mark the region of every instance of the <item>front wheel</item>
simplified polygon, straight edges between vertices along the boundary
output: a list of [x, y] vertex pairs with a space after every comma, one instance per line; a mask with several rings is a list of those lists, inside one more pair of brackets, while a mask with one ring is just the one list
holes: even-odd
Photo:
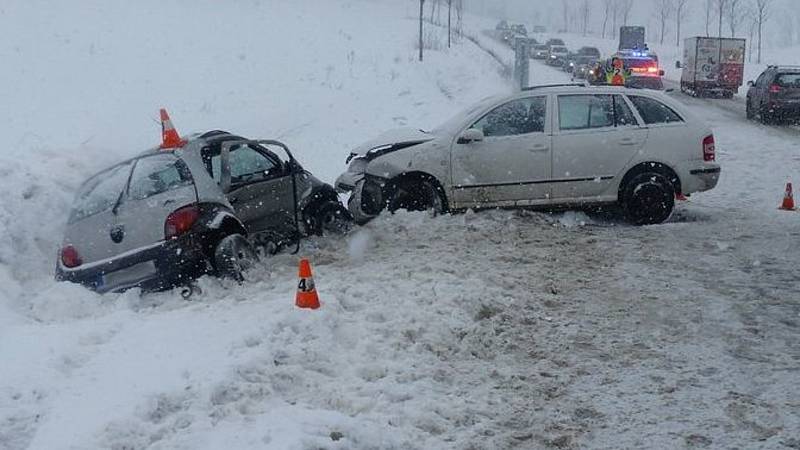
[[308, 235], [322, 235], [327, 233], [336, 234], [343, 234], [351, 229], [353, 221], [353, 217], [348, 209], [337, 201], [328, 201], [309, 207], [305, 217]]
[[625, 186], [622, 195], [622, 206], [627, 220], [634, 225], [646, 225], [662, 223], [668, 219], [672, 213], [675, 203], [675, 190], [673, 185], [667, 177], [658, 173], [649, 172], [637, 175]]
[[406, 180], [399, 183], [394, 189], [387, 201], [388, 210], [393, 213], [399, 210], [404, 209], [408, 211], [431, 211], [436, 215], [444, 213], [446, 208], [442, 190], [434, 183], [428, 180]]
[[244, 273], [253, 267], [258, 261], [258, 256], [252, 244], [243, 236], [239, 234], [232, 234], [222, 239], [217, 245], [214, 251], [214, 266], [219, 277], [233, 279], [239, 282], [244, 281]]
[[751, 105], [749, 98], [746, 102], [746, 116], [747, 120], [753, 120], [755, 119], [755, 115]]

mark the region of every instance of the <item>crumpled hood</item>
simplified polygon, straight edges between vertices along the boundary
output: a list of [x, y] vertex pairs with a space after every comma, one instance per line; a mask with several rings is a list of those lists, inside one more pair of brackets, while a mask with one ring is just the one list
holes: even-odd
[[376, 157], [381, 154], [406, 148], [433, 140], [437, 137], [435, 134], [412, 128], [401, 128], [388, 131], [373, 139], [364, 143], [352, 151], [351, 156], [364, 156], [372, 150], [369, 156]]

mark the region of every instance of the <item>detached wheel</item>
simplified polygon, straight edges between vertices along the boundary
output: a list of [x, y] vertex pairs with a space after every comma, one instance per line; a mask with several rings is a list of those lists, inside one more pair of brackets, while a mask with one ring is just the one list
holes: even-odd
[[307, 234], [312, 235], [335, 234], [343, 234], [347, 232], [351, 229], [353, 221], [353, 217], [348, 209], [337, 201], [327, 201], [309, 207], [305, 216], [305, 220], [307, 228]]
[[397, 184], [387, 202], [388, 210], [393, 213], [398, 210], [417, 211], [431, 211], [436, 215], [444, 213], [445, 209], [444, 193], [434, 182], [422, 179], [424, 180], [404, 180]]
[[662, 223], [668, 219], [672, 213], [675, 203], [675, 188], [668, 178], [661, 174], [652, 172], [646, 172], [638, 175], [628, 182], [622, 193], [622, 206], [627, 220], [634, 225], [646, 225]]
[[219, 277], [233, 279], [239, 282], [244, 281], [244, 273], [253, 267], [258, 260], [257, 254], [252, 244], [243, 236], [239, 234], [232, 234], [222, 239], [215, 248], [214, 253], [214, 265]]

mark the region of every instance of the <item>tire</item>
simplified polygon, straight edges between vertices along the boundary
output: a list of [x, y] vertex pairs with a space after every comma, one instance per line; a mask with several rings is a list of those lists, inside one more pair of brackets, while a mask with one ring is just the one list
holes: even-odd
[[647, 225], [663, 223], [671, 216], [675, 203], [675, 188], [668, 178], [659, 173], [651, 172], [646, 172], [635, 176], [627, 183], [622, 192], [621, 197], [622, 206], [626, 219], [634, 225]]
[[222, 239], [216, 246], [214, 250], [214, 266], [219, 277], [233, 279], [239, 282], [244, 281], [244, 273], [255, 265], [258, 260], [257, 254], [251, 243], [243, 236], [239, 234], [231, 234]]
[[392, 213], [402, 209], [409, 211], [432, 211], [434, 215], [442, 214], [446, 211], [444, 196], [441, 188], [431, 181], [423, 179], [403, 180], [393, 189], [390, 197], [387, 201], [387, 208]]
[[308, 207], [305, 216], [305, 220], [307, 228], [307, 235], [335, 234], [339, 235], [347, 233], [352, 227], [353, 221], [353, 217], [348, 209], [343, 206], [339, 201], [326, 201]]
[[749, 98], [746, 102], [746, 116], [747, 120], [753, 120], [755, 119], [755, 115], [752, 108]]
[[774, 120], [772, 113], [770, 113], [762, 109], [760, 113], [759, 112], [760, 122], [765, 125], [769, 125], [773, 124]]

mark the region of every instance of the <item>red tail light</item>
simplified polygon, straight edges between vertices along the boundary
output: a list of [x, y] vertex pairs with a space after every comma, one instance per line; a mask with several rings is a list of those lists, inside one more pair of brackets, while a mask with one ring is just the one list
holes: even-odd
[[170, 214], [166, 220], [164, 226], [165, 240], [174, 239], [184, 234], [190, 230], [198, 219], [200, 214], [199, 209], [195, 206], [188, 206], [179, 209]]
[[70, 245], [68, 245], [61, 249], [61, 261], [64, 266], [68, 268], [75, 268], [83, 264], [82, 259], [75, 248]]
[[710, 162], [715, 160], [715, 140], [713, 135], [709, 135], [703, 139], [703, 153], [704, 161]]
[[780, 85], [774, 84], [770, 86], [769, 91], [769, 92], [774, 94], [779, 93], [783, 90], [782, 89]]

